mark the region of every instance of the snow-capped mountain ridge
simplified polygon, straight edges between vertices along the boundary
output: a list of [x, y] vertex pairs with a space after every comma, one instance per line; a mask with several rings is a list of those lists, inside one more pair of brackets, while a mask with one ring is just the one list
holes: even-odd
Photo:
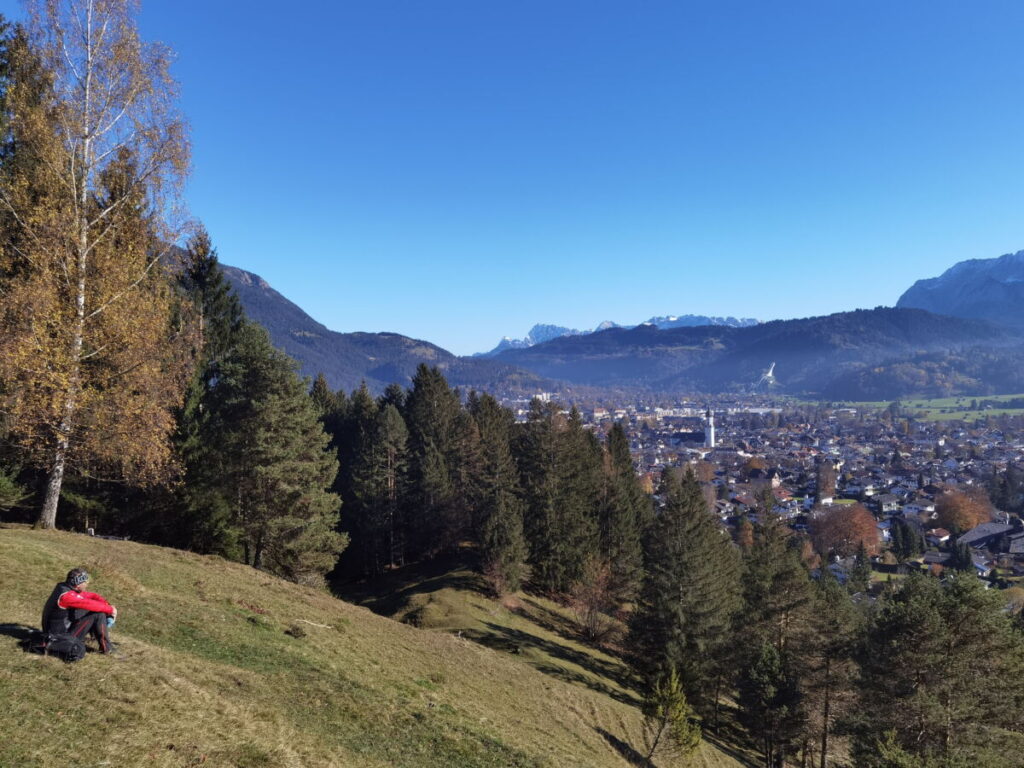
[[965, 260], [954, 265], [937, 277], [919, 280], [900, 297], [896, 307], [920, 308], [940, 314], [973, 319], [982, 319], [1014, 327], [1024, 327], [1024, 250], [994, 258]]
[[683, 327], [714, 326], [747, 327], [759, 324], [758, 320], [752, 318], [716, 317], [688, 314], [678, 315], [657, 316], [636, 325], [622, 325], [610, 320], [602, 321], [592, 330], [583, 330], [548, 324], [535, 324], [524, 338], [503, 337], [496, 347], [489, 351], [475, 355], [490, 357], [509, 349], [525, 349], [541, 343], [565, 336], [577, 336], [600, 332], [614, 328], [632, 328], [640, 326], [655, 326], [661, 329], [667, 329]]

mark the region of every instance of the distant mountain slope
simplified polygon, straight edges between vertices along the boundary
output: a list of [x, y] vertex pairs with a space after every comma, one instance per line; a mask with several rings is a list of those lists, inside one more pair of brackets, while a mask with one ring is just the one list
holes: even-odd
[[655, 326], [662, 330], [683, 327], [714, 326], [747, 327], [759, 324], [759, 320], [752, 318], [738, 318], [730, 316], [724, 317], [687, 314], [678, 316], [672, 315], [667, 316], [653, 317], [644, 323]]
[[[302, 374], [311, 376], [322, 370], [333, 388], [354, 389], [364, 379], [375, 392], [392, 382], [406, 384], [420, 362], [439, 366], [453, 385], [510, 395], [563, 390], [562, 382], [572, 386], [642, 388], [654, 391], [736, 391], [750, 388], [773, 361], [780, 391], [850, 399], [884, 399], [911, 395], [987, 394], [1019, 390], [1024, 377], [1024, 348], [1020, 330], [983, 321], [938, 315], [916, 308], [881, 308], [747, 326], [707, 325], [661, 329], [650, 323], [632, 328], [613, 327], [580, 335], [560, 335], [527, 347], [506, 349], [490, 357], [460, 358], [431, 343], [392, 333], [338, 333], [324, 327], [255, 274], [225, 265], [225, 271], [250, 317], [267, 328], [274, 343], [300, 362]], [[548, 327], [538, 329], [538, 338], [558, 332]]]
[[777, 362], [775, 374], [783, 391], [827, 393], [843, 380], [866, 367], [908, 358], [925, 353], [941, 353], [975, 347], [1002, 348], [1020, 341], [1014, 333], [987, 323], [941, 316], [914, 309], [877, 308], [797, 320], [775, 321], [745, 328], [706, 326], [660, 330], [650, 325], [629, 329], [613, 329], [585, 336], [563, 337], [526, 349], [505, 351], [495, 358], [546, 376], [592, 386], [638, 386], [670, 391], [697, 389], [709, 391], [742, 389], [751, 386], [772, 362]]
[[[506, 336], [491, 351], [484, 353], [477, 353], [476, 357], [492, 357], [510, 349], [525, 349], [560, 337], [585, 335], [615, 328], [631, 328], [640, 326], [624, 326], [609, 320], [600, 323], [591, 331], [584, 331], [561, 326], [542, 324], [536, 324], [523, 339], [514, 339]], [[674, 315], [654, 317], [639, 325], [650, 325], [662, 329], [685, 327], [716, 326], [745, 327], [758, 324], [758, 320], [750, 318], [714, 317], [690, 314], [678, 316]]]
[[477, 388], [499, 393], [542, 389], [545, 384], [536, 376], [501, 362], [484, 359], [460, 358], [434, 344], [393, 333], [341, 333], [329, 330], [255, 274], [227, 265], [222, 265], [248, 316], [266, 328], [274, 344], [298, 361], [302, 375], [312, 376], [322, 371], [333, 388], [355, 389], [364, 379], [375, 392], [394, 382], [406, 385], [420, 362], [438, 366], [453, 385]]
[[[508, 349], [521, 349], [530, 347], [559, 337], [581, 335], [589, 332], [561, 326], [546, 324], [535, 324], [523, 339], [516, 339], [506, 336], [501, 339], [495, 348], [485, 353], [477, 353], [473, 357], [491, 357]], [[610, 323], [609, 327], [617, 327], [614, 323]]]
[[958, 317], [981, 319], [1020, 328], [1024, 327], [1024, 251], [989, 259], [976, 259], [959, 262], [938, 277], [919, 280], [899, 298], [897, 306], [917, 308]]

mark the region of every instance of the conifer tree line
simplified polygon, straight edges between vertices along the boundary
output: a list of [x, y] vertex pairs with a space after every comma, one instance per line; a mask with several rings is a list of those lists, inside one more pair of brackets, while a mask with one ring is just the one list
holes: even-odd
[[[826, 569], [812, 569], [805, 540], [762, 504], [756, 523], [738, 527], [730, 537], [709, 511], [694, 473], [668, 470], [658, 491], [655, 515], [645, 538], [643, 587], [631, 616], [627, 646], [653, 697], [677, 674], [685, 699], [707, 734], [721, 731], [725, 708], [731, 709], [764, 766], [911, 768], [1020, 765], [1024, 740], [1024, 683], [1024, 636], [1020, 614], [1013, 615], [999, 595], [988, 591], [973, 575], [949, 570], [944, 579], [917, 573], [887, 587], [874, 602], [863, 591], [866, 579], [853, 572], [843, 585]], [[910, 551], [916, 544], [907, 537], [902, 547]]]
[[603, 566], [608, 570], [607, 598], [617, 605], [635, 598], [642, 580], [642, 535], [651, 516], [651, 502], [640, 486], [624, 430], [617, 424], [604, 442], [584, 426], [579, 412], [534, 400], [523, 424], [489, 394], [470, 392], [465, 398], [449, 386], [440, 370], [420, 365], [407, 391], [394, 384], [375, 399], [365, 385], [350, 393], [332, 392], [322, 376], [313, 381], [311, 396], [341, 466], [334, 487], [343, 502], [342, 527], [352, 542], [339, 563], [339, 575], [370, 578], [407, 563], [450, 553], [468, 545], [478, 554], [479, 566], [497, 592], [515, 591], [524, 585], [553, 594], [568, 594], [592, 568]]

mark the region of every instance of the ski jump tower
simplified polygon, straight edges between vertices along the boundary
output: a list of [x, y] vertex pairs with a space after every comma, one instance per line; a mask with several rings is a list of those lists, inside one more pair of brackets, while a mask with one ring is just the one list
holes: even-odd
[[715, 432], [714, 415], [710, 407], [708, 407], [705, 416], [705, 447], [711, 449], [715, 448]]

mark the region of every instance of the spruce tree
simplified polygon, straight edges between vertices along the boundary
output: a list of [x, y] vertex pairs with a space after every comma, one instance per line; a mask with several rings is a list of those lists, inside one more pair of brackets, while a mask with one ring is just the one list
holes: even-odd
[[335, 411], [338, 406], [337, 399], [335, 393], [331, 390], [323, 373], [319, 372], [315, 378], [310, 391], [310, 396], [317, 411], [319, 418], [323, 421], [327, 415]]
[[182, 289], [192, 304], [198, 332], [198, 352], [192, 376], [187, 386], [183, 405], [178, 414], [174, 439], [177, 453], [184, 469], [184, 481], [178, 492], [180, 513], [168, 529], [157, 535], [160, 540], [199, 551], [233, 557], [239, 556], [237, 528], [233, 525], [231, 508], [224, 495], [219, 472], [215, 468], [220, 464], [212, 447], [219, 425], [213, 393], [223, 373], [224, 360], [238, 344], [245, 319], [241, 305], [226, 279], [209, 236], [204, 229], [199, 229], [189, 240], [185, 253], [185, 263], [180, 279]]
[[376, 402], [370, 393], [364, 380], [347, 401], [343, 413], [339, 413], [336, 422], [334, 439], [340, 467], [336, 482], [336, 489], [345, 503], [354, 499], [354, 470], [362, 451], [368, 447], [373, 430], [378, 409]]
[[231, 524], [237, 532], [245, 562], [302, 583], [318, 584], [333, 567], [347, 540], [336, 532], [339, 498], [329, 490], [339, 468], [303, 382], [295, 372], [295, 362], [273, 347], [265, 330], [249, 322], [242, 327], [236, 346], [225, 356], [217, 383], [211, 393], [211, 417], [207, 434], [211, 469], [219, 474], [218, 490], [231, 514]]
[[862, 654], [861, 682], [854, 731], [853, 756], [855, 765], [881, 766], [877, 756], [884, 733], [891, 731], [890, 744], [928, 765], [947, 766], [967, 764], [989, 768], [1014, 764], [1024, 742], [1024, 726], [1020, 714], [1024, 705], [1024, 637], [1004, 610], [1003, 601], [970, 575], [956, 575], [943, 581], [913, 573], [878, 606], [870, 624]]
[[765, 641], [756, 650], [740, 676], [738, 687], [739, 719], [758, 744], [765, 768], [777, 768], [785, 765], [786, 756], [792, 743], [798, 736], [801, 725], [800, 706], [800, 697], [795, 674], [775, 645]]
[[459, 532], [455, 519], [455, 492], [457, 485], [453, 476], [459, 461], [458, 423], [460, 414], [459, 395], [451, 389], [439, 369], [420, 364], [412, 380], [412, 386], [405, 400], [404, 415], [409, 432], [410, 460], [410, 494], [409, 545], [413, 556], [429, 555], [453, 543]]
[[226, 278], [209, 235], [201, 226], [190, 238], [185, 251], [184, 268], [181, 277], [182, 286], [194, 306], [198, 327], [202, 363], [216, 365], [233, 346], [244, 319], [244, 314], [241, 304]]
[[479, 432], [482, 457], [480, 528], [477, 535], [480, 543], [482, 569], [498, 593], [518, 591], [526, 577], [527, 549], [523, 531], [523, 517], [524, 505], [521, 499], [516, 466], [511, 451], [510, 442], [514, 418], [511, 412], [500, 406], [494, 398], [486, 394], [479, 396], [472, 392], [469, 401], [469, 409]]
[[966, 543], [959, 543], [953, 546], [952, 556], [949, 562], [951, 568], [961, 572], [967, 572], [972, 573], [974, 570], [973, 553], [971, 547]]
[[891, 528], [891, 548], [899, 563], [901, 564], [921, 553], [924, 548], [924, 542], [919, 532], [905, 521], [897, 518], [893, 520]]
[[407, 394], [405, 389], [400, 385], [396, 383], [392, 383], [387, 386], [382, 394], [378, 399], [378, 405], [382, 408], [389, 404], [394, 406], [400, 413], [404, 410]]
[[725, 665], [733, 621], [740, 606], [740, 561], [737, 549], [718, 521], [708, 510], [700, 486], [691, 471], [681, 478], [676, 470], [666, 470], [658, 493], [662, 500], [645, 542], [645, 578], [631, 626], [631, 642], [642, 671], [651, 679], [657, 679], [673, 668], [679, 671], [689, 699], [704, 716], [714, 711], [720, 682], [727, 671]]
[[666, 676], [653, 684], [644, 699], [642, 707], [645, 760], [649, 765], [655, 756], [663, 756], [675, 760], [688, 760], [696, 751], [700, 745], [702, 733], [687, 699], [682, 684], [676, 671], [672, 668]]
[[833, 744], [836, 725], [851, 711], [858, 669], [855, 659], [863, 628], [863, 615], [828, 569], [824, 569], [815, 587], [807, 630], [798, 637], [793, 649], [794, 664], [799, 672], [799, 690], [805, 717], [803, 738], [805, 755], [817, 750], [819, 757], [819, 768], [827, 768], [829, 755], [837, 752]]
[[643, 574], [642, 534], [650, 519], [650, 501], [642, 489], [636, 474], [627, 436], [620, 423], [615, 423], [609, 434], [606, 449], [604, 484], [599, 514], [601, 556], [611, 567], [611, 592], [618, 601], [625, 602], [634, 599], [641, 586]]
[[534, 399], [527, 422], [520, 431], [515, 444], [522, 485], [527, 504], [524, 527], [530, 551], [531, 582], [545, 591], [565, 593], [582, 577], [587, 560], [598, 553], [597, 510], [600, 492], [601, 448], [595, 437], [584, 429], [578, 413], [574, 411], [568, 419], [560, 413], [556, 404], [546, 404]]
[[337, 398], [338, 410], [323, 416], [325, 428], [333, 434], [331, 442], [339, 463], [339, 471], [331, 489], [340, 496], [346, 512], [341, 521], [341, 530], [349, 536], [351, 544], [339, 563], [338, 570], [349, 575], [366, 573], [366, 565], [374, 559], [365, 553], [364, 546], [369, 546], [372, 539], [369, 531], [373, 530], [372, 513], [363, 506], [357, 494], [356, 470], [362, 463], [372, 463], [372, 459], [363, 459], [364, 453], [372, 453], [372, 440], [376, 427], [378, 406], [364, 381], [347, 399]]
[[848, 587], [850, 592], [855, 593], [866, 592], [870, 589], [871, 577], [873, 571], [871, 561], [863, 542], [861, 542], [854, 557], [854, 562], [848, 580]]
[[376, 410], [373, 426], [362, 446], [353, 466], [352, 514], [359, 518], [354, 526], [353, 545], [362, 561], [362, 569], [365, 574], [381, 574], [386, 567], [401, 564], [404, 559], [404, 522], [403, 515], [407, 483], [408, 451], [408, 433], [401, 415], [393, 404], [387, 403]]
[[453, 495], [449, 521], [450, 531], [448, 535], [454, 541], [479, 530], [482, 521], [484, 458], [480, 432], [476, 422], [467, 410], [461, 410], [455, 420], [454, 431], [455, 450], [451, 463], [451, 478]]
[[769, 643], [781, 654], [785, 654], [788, 643], [806, 623], [812, 596], [812, 587], [807, 569], [801, 559], [800, 550], [789, 529], [775, 514], [761, 512], [761, 523], [756, 527], [754, 545], [747, 557], [743, 580], [744, 602], [743, 634], [749, 639], [749, 647], [753, 653], [759, 653], [760, 644]]
[[906, 535], [907, 532], [904, 525], [899, 525], [897, 521], [893, 521], [890, 528], [890, 548], [898, 563], [903, 564], [910, 556], [909, 551], [910, 545]]

